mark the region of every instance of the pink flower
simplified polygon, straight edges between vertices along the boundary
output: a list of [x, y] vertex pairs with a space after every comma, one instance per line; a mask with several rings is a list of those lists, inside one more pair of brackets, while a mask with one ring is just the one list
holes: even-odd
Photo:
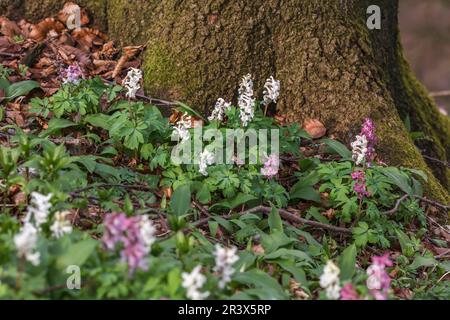
[[155, 230], [151, 222], [147, 217], [143, 216], [128, 217], [123, 213], [107, 215], [104, 220], [105, 230], [103, 238], [103, 242], [106, 248], [111, 251], [116, 249], [117, 245], [121, 245], [121, 259], [128, 264], [131, 274], [138, 268], [146, 271], [148, 267], [146, 257], [150, 251], [151, 245], [154, 241], [154, 236]]
[[382, 256], [376, 256], [372, 257], [372, 265], [370, 265], [366, 272], [368, 276], [366, 283], [370, 293], [376, 300], [387, 300], [391, 281], [390, 277], [385, 268], [393, 265], [392, 261], [389, 258], [389, 254], [386, 254]]
[[361, 300], [361, 299], [355, 289], [352, 284], [348, 283], [344, 285], [340, 292], [341, 300]]
[[80, 68], [77, 64], [73, 64], [68, 67], [62, 72], [63, 80], [64, 83], [77, 83], [83, 76], [82, 70]]
[[354, 191], [358, 194], [359, 199], [370, 196], [370, 194], [367, 190], [366, 182], [365, 177], [365, 173], [362, 171], [356, 171], [351, 174], [352, 179], [355, 181], [354, 188], [353, 186]]
[[269, 178], [271, 178], [277, 175], [278, 174], [279, 164], [279, 160], [278, 155], [274, 154], [271, 154], [267, 159], [265, 163], [263, 168], [261, 168], [261, 174]]
[[377, 142], [377, 137], [375, 133], [375, 126], [373, 122], [370, 118], [366, 118], [363, 124], [360, 135], [364, 135], [366, 137], [367, 141], [367, 146], [366, 161], [369, 165], [373, 160], [375, 156], [375, 146]]

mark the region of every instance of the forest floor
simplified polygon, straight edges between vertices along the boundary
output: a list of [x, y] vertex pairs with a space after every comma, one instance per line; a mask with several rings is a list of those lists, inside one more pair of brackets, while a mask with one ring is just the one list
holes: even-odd
[[[242, 127], [242, 107], [215, 105], [223, 117], [205, 118], [184, 104], [146, 96], [141, 88], [140, 56], [145, 46], [119, 48], [100, 31], [89, 27], [89, 17], [82, 15], [83, 28], [72, 30], [66, 28], [67, 14], [63, 11], [36, 24], [0, 17], [0, 193], [0, 298], [75, 298], [272, 299], [450, 299], [450, 229], [448, 223], [449, 206], [429, 199], [423, 193], [422, 182], [428, 178], [419, 170], [390, 167], [376, 153], [376, 130], [368, 119], [360, 131], [375, 148], [362, 162], [355, 161], [360, 151], [326, 136], [326, 128], [317, 120], [308, 121], [305, 126], [287, 125], [282, 117], [269, 111], [257, 100], [249, 129], [280, 129], [280, 157], [260, 157], [256, 163], [213, 164], [204, 148], [199, 164], [174, 165], [171, 156], [176, 144], [170, 139], [174, 131], [189, 138], [197, 124], [206, 129], [236, 129]], [[77, 291], [65, 286], [69, 266], [80, 267], [84, 273]], [[249, 90], [249, 82], [244, 79], [240, 87]], [[167, 118], [162, 115], [161, 109], [172, 114]]]

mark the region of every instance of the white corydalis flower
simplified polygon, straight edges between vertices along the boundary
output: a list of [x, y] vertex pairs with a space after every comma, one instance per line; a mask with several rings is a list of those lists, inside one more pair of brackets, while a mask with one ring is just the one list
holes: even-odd
[[355, 141], [351, 143], [352, 149], [352, 157], [356, 164], [356, 165], [360, 165], [361, 164], [365, 161], [368, 150], [368, 141], [365, 135], [357, 135]]
[[238, 105], [240, 109], [240, 118], [243, 125], [245, 127], [250, 123], [254, 116], [254, 111], [255, 99], [253, 96], [253, 83], [251, 75], [248, 74], [243, 77], [238, 90], [239, 96], [238, 101]]
[[25, 218], [25, 222], [31, 222], [32, 218], [36, 227], [39, 231], [41, 225], [47, 222], [49, 213], [52, 206], [50, 202], [52, 195], [51, 193], [46, 196], [36, 192], [32, 192], [31, 195], [31, 202], [27, 209], [27, 214]]
[[147, 252], [150, 252], [151, 248], [151, 247], [156, 240], [155, 236], [156, 234], [156, 229], [153, 223], [149, 218], [148, 216], [141, 216], [140, 225], [140, 236]]
[[225, 111], [229, 110], [231, 107], [231, 103], [226, 102], [223, 98], [219, 98], [216, 103], [214, 109], [208, 119], [210, 121], [216, 120], [223, 121], [225, 113]]
[[141, 88], [140, 83], [142, 79], [142, 71], [138, 69], [134, 68], [130, 68], [127, 74], [127, 75], [123, 81], [123, 84], [127, 90], [126, 95], [129, 99], [134, 99], [136, 96], [137, 91]]
[[220, 278], [218, 286], [223, 290], [227, 284], [231, 281], [231, 276], [234, 274], [235, 270], [232, 265], [239, 260], [237, 253], [237, 247], [227, 248], [223, 247], [218, 244], [217, 243], [214, 254], [215, 258], [215, 263], [214, 272], [217, 272]]
[[38, 229], [33, 225], [29, 222], [26, 222], [20, 230], [14, 237], [14, 243], [17, 250], [18, 255], [20, 258], [24, 258], [36, 267], [40, 264], [40, 253], [36, 251], [37, 244], [38, 240]]
[[326, 290], [326, 296], [330, 299], [337, 300], [340, 296], [340, 292], [341, 288], [339, 282], [339, 278], [340, 270], [330, 259], [325, 266], [322, 274], [320, 278], [320, 286]]
[[208, 176], [207, 168], [208, 166], [213, 164], [215, 159], [214, 154], [205, 148], [205, 149], [201, 154], [200, 152], [199, 167], [199, 171], [202, 175], [207, 176]]
[[67, 216], [71, 213], [67, 211], [63, 211], [65, 212], [56, 212], [55, 214], [54, 221], [50, 228], [51, 232], [52, 230], [52, 235], [57, 239], [62, 237], [66, 234], [69, 234], [73, 231], [72, 226], [70, 222], [67, 218]]
[[188, 129], [192, 128], [192, 123], [191, 119], [193, 119], [186, 113], [184, 113], [184, 114], [181, 118], [176, 124], [173, 128], [176, 135], [176, 136], [184, 142], [190, 139], [190, 134]]
[[183, 272], [182, 275], [182, 285], [186, 290], [187, 294], [186, 294], [189, 299], [194, 300], [204, 300], [209, 296], [209, 292], [201, 292], [200, 290], [206, 282], [206, 278], [201, 272], [201, 266], [199, 265], [193, 269], [191, 273]]
[[275, 79], [272, 75], [271, 77], [267, 79], [264, 88], [263, 95], [264, 105], [268, 105], [272, 102], [276, 103], [278, 98], [280, 94], [280, 81]]

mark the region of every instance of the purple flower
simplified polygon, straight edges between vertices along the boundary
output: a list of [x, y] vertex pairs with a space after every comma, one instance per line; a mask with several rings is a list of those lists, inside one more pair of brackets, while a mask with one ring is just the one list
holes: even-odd
[[375, 146], [377, 142], [377, 137], [375, 133], [375, 126], [373, 122], [370, 118], [366, 118], [363, 124], [360, 135], [364, 135], [365, 136], [367, 140], [367, 144], [366, 161], [368, 164], [374, 159], [375, 155]]
[[365, 177], [365, 173], [362, 171], [356, 171], [351, 174], [352, 179], [355, 181], [354, 188], [353, 186], [354, 191], [358, 194], [359, 199], [363, 199], [364, 197], [368, 197], [371, 195], [370, 194], [367, 190], [366, 182]]
[[271, 178], [278, 174], [279, 164], [279, 159], [278, 155], [274, 154], [271, 154], [267, 159], [265, 163], [263, 168], [261, 168], [261, 174], [267, 177]]
[[389, 254], [386, 254], [382, 256], [376, 256], [372, 257], [372, 265], [370, 265], [366, 272], [368, 276], [366, 283], [370, 293], [376, 300], [384, 300], [388, 299], [388, 295], [390, 287], [391, 279], [389, 275], [386, 270], [386, 267], [392, 266], [393, 264], [389, 258]]
[[344, 300], [361, 300], [361, 299], [355, 289], [352, 284], [348, 283], [342, 287], [340, 294], [341, 298], [339, 299]]
[[76, 64], [73, 64], [68, 67], [62, 72], [63, 82], [66, 83], [76, 83], [80, 80], [79, 79], [83, 77], [83, 73], [80, 67]]
[[148, 267], [146, 257], [150, 251], [151, 245], [154, 241], [154, 237], [155, 229], [152, 223], [147, 217], [143, 216], [128, 217], [122, 213], [107, 215], [104, 220], [105, 230], [103, 238], [103, 243], [108, 250], [115, 250], [118, 245], [121, 245], [121, 260], [127, 263], [131, 273], [132, 273], [138, 268], [146, 271]]

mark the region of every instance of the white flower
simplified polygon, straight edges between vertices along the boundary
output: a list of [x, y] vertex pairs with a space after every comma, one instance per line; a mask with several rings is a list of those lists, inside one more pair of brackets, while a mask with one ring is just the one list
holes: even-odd
[[187, 293], [187, 297], [192, 300], [204, 300], [209, 296], [209, 292], [203, 292], [199, 291], [203, 286], [206, 282], [206, 277], [200, 273], [201, 269], [200, 264], [193, 269], [191, 273], [182, 272], [182, 286], [186, 289]]
[[45, 196], [34, 191], [31, 195], [31, 202], [28, 208], [27, 214], [25, 218], [25, 222], [31, 222], [31, 219], [34, 219], [34, 222], [37, 229], [39, 229], [42, 224], [46, 223], [48, 219], [49, 211], [52, 206], [50, 202], [52, 195], [51, 193]]
[[235, 269], [231, 266], [240, 259], [237, 254], [237, 247], [227, 248], [223, 247], [217, 244], [214, 254], [215, 258], [215, 263], [214, 272], [217, 272], [220, 278], [219, 284], [219, 288], [223, 289], [231, 280], [231, 276], [235, 273]]
[[263, 93], [264, 94], [263, 101], [264, 99], [264, 104], [267, 105], [271, 103], [271, 102], [275, 102], [276, 103], [280, 93], [280, 81], [277, 80], [276, 81], [272, 75], [271, 77], [267, 79], [265, 84], [264, 87], [265, 89]]
[[148, 252], [150, 252], [151, 247], [156, 240], [155, 236], [156, 234], [156, 229], [153, 223], [149, 218], [148, 216], [141, 216], [140, 225], [140, 236], [145, 247]]
[[199, 167], [199, 171], [202, 175], [207, 176], [208, 176], [207, 168], [208, 166], [213, 164], [215, 160], [214, 154], [205, 148], [205, 149], [200, 155]]
[[357, 165], [359, 165], [365, 161], [366, 156], [368, 149], [368, 141], [365, 135], [357, 135], [355, 141], [351, 143], [353, 156], [352, 157], [356, 164]]
[[123, 84], [128, 91], [127, 90], [126, 96], [133, 99], [135, 98], [137, 91], [141, 88], [140, 83], [142, 79], [142, 71], [138, 69], [134, 68], [130, 68], [127, 74], [127, 75], [123, 81]]
[[229, 110], [231, 107], [231, 103], [227, 103], [223, 98], [219, 98], [216, 103], [213, 111], [212, 112], [210, 117], [208, 117], [208, 120], [211, 121], [216, 120], [223, 121], [224, 115], [226, 110]]
[[25, 259], [35, 266], [40, 265], [40, 253], [36, 251], [35, 252], [36, 248], [38, 239], [38, 230], [35, 226], [28, 222], [26, 222], [21, 229], [19, 233], [14, 236], [14, 243], [18, 252], [18, 256]]
[[320, 278], [320, 286], [326, 290], [326, 294], [329, 299], [335, 299], [333, 300], [339, 299], [340, 295], [340, 291], [339, 278], [340, 270], [330, 259], [325, 266], [322, 274]]
[[183, 142], [189, 140], [191, 136], [188, 129], [190, 129], [192, 124], [191, 117], [186, 114], [188, 113], [184, 113], [184, 114], [181, 118], [176, 124], [173, 128], [175, 133], [177, 137], [183, 141]]
[[254, 110], [255, 100], [253, 96], [253, 82], [250, 74], [248, 74], [242, 78], [238, 92], [239, 93], [238, 104], [240, 110], [240, 118], [242, 123], [245, 128], [251, 120], [254, 118]]
[[59, 238], [65, 235], [66, 234], [70, 234], [72, 231], [72, 226], [70, 222], [67, 218], [67, 216], [71, 213], [67, 211], [63, 211], [65, 212], [56, 212], [55, 214], [54, 221], [50, 228], [54, 237]]

